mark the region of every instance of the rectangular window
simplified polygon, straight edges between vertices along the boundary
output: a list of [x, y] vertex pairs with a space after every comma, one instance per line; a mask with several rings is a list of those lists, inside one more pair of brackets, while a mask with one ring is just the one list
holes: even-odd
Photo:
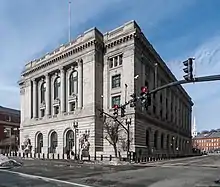
[[163, 99], [162, 94], [160, 94], [160, 102], [162, 105]]
[[119, 55], [119, 65], [122, 65], [123, 59], [123, 55], [121, 55], [123, 54]]
[[145, 80], [145, 85], [149, 90], [149, 84], [147, 80]]
[[11, 116], [6, 115], [5, 117], [5, 121], [9, 121], [10, 123], [11, 119]]
[[73, 103], [70, 103], [70, 111], [75, 111], [76, 107], [76, 103], [75, 102], [71, 102]]
[[153, 109], [153, 113], [156, 114], [156, 106], [154, 104]]
[[120, 105], [120, 102], [121, 96], [119, 95], [117, 96], [112, 97], [112, 107], [115, 105]]
[[115, 57], [114, 58], [114, 67], [118, 66], [118, 56], [117, 56]]
[[43, 108], [41, 111], [41, 117], [44, 117], [45, 115], [45, 110]]
[[160, 111], [160, 117], [162, 118], [163, 117], [163, 113], [161, 109]]
[[59, 112], [59, 106], [55, 106], [54, 109], [54, 113], [56, 116]]
[[110, 58], [109, 61], [109, 67], [112, 68], [113, 68], [113, 58]]
[[119, 74], [117, 75], [112, 76], [112, 88], [115, 88], [120, 87], [121, 83], [120, 85], [121, 81], [121, 75]]

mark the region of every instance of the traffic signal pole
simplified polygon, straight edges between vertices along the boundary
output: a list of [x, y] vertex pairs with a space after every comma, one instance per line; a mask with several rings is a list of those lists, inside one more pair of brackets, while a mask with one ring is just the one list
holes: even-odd
[[157, 88], [150, 91], [149, 90], [149, 94], [152, 94], [157, 92], [163, 89], [167, 89], [166, 88], [178, 85], [187, 84], [189, 83], [202, 82], [215, 81], [220, 80], [220, 75], [211, 75], [211, 76], [195, 77], [192, 81], [182, 80], [177, 81], [173, 82], [170, 83]]
[[126, 128], [117, 118], [118, 117], [112, 116], [104, 111], [105, 110], [100, 109], [96, 109], [99, 111], [103, 114], [104, 114], [109, 117], [113, 119], [114, 121], [115, 119], [115, 123], [116, 122], [123, 127], [123, 130], [124, 128], [129, 135], [128, 131], [129, 133], [129, 129]]

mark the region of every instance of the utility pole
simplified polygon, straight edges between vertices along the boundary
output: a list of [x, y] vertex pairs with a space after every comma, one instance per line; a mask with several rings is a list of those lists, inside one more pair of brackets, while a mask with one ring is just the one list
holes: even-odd
[[71, 42], [71, 1], [69, 0], [69, 42]]
[[128, 86], [129, 85], [125, 84], [125, 102], [127, 102], [127, 90]]
[[158, 68], [158, 63], [155, 63], [155, 67], [154, 78], [154, 88], [157, 88], [157, 82]]
[[130, 162], [130, 132], [131, 118], [129, 119], [130, 120], [126, 119], [127, 131], [127, 142], [128, 140], [127, 145], [127, 158]]

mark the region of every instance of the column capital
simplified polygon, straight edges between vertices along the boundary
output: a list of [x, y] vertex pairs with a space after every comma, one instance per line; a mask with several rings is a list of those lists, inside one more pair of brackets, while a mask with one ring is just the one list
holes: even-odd
[[44, 76], [46, 77], [44, 78], [49, 78], [50, 76], [49, 72], [48, 74], [47, 72]]
[[61, 73], [64, 73], [65, 71], [64, 67], [60, 67], [59, 69]]
[[82, 65], [83, 61], [83, 59], [81, 58], [77, 60], [78, 65]]
[[30, 80], [34, 83], [32, 84], [37, 84], [37, 80], [38, 79], [34, 78]]

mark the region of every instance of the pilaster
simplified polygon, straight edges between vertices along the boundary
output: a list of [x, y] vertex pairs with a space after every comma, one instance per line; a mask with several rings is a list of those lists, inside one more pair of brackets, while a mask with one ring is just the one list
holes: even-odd
[[81, 109], [82, 109], [83, 105], [83, 63], [82, 59], [78, 61], [78, 77], [79, 75], [78, 80], [78, 89], [79, 87], [78, 92], [78, 108]]
[[51, 115], [51, 111], [50, 108], [51, 110], [50, 101], [51, 89], [50, 84], [51, 86], [50, 81], [50, 75], [48, 74], [45, 75], [46, 79], [46, 115]]
[[66, 103], [65, 105], [66, 101], [66, 94], [65, 90], [66, 86], [65, 75], [66, 74], [64, 69], [62, 67], [60, 70], [61, 84], [61, 99], [60, 97], [61, 101], [61, 113], [67, 112], [66, 111]]
[[33, 81], [33, 118], [37, 118], [38, 117], [37, 114], [37, 93], [38, 95], [37, 88], [37, 82], [35, 78]]

